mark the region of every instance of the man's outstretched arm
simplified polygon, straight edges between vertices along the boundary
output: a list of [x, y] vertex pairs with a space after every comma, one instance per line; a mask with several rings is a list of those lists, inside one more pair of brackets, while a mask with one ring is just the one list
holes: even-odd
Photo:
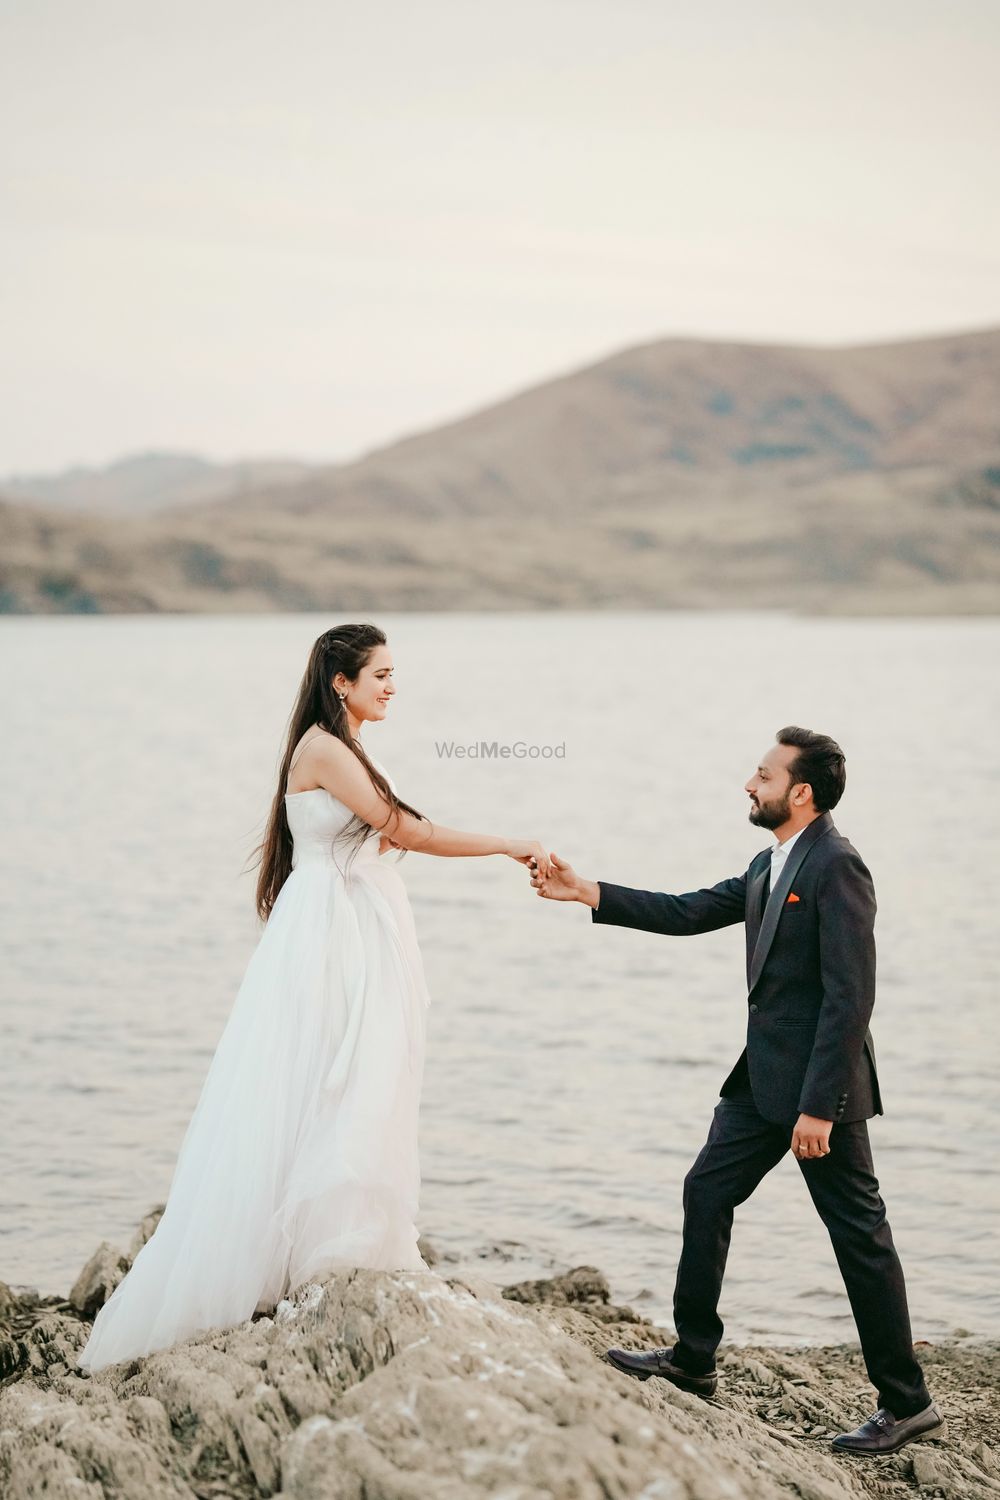
[[552, 900], [575, 901], [592, 907], [592, 922], [630, 927], [669, 935], [692, 935], [711, 931], [745, 920], [746, 875], [733, 877], [712, 887], [677, 895], [651, 892], [583, 878], [568, 864], [552, 853], [552, 874], [545, 880], [532, 872], [531, 883], [541, 897]]

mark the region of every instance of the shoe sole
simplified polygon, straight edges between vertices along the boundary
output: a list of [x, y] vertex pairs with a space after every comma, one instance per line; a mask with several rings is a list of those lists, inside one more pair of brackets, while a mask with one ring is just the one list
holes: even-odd
[[606, 1360], [612, 1367], [621, 1372], [643, 1381], [653, 1378], [661, 1378], [689, 1393], [707, 1397], [713, 1396], [717, 1388], [717, 1380], [713, 1380], [710, 1385], [695, 1382], [694, 1378], [664, 1374], [653, 1371], [641, 1371], [619, 1364], [608, 1355]]
[[831, 1443], [831, 1448], [835, 1452], [865, 1457], [876, 1457], [889, 1456], [914, 1442], [927, 1441], [941, 1439], [947, 1437], [947, 1423], [944, 1422], [932, 1428], [907, 1438], [902, 1442], [893, 1447], [879, 1450], [853, 1447], [835, 1443]]

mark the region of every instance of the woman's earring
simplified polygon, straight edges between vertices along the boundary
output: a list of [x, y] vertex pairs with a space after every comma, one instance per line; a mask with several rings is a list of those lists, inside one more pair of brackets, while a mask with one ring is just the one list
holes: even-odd
[[338, 693], [339, 700], [342, 704], [346, 701], [347, 693]]

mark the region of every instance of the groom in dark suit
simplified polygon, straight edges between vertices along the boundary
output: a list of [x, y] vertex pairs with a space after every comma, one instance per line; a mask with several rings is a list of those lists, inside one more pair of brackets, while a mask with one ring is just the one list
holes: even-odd
[[699, 934], [744, 921], [746, 933], [748, 1043], [723, 1085], [706, 1142], [685, 1179], [683, 1239], [673, 1301], [676, 1344], [638, 1354], [611, 1348], [607, 1357], [618, 1368], [641, 1379], [659, 1375], [686, 1390], [709, 1396], [716, 1390], [715, 1352], [724, 1331], [718, 1308], [734, 1212], [791, 1147], [817, 1209], [828, 1230], [854, 1314], [868, 1375], [878, 1394], [879, 1410], [856, 1430], [833, 1439], [834, 1448], [867, 1454], [892, 1452], [915, 1439], [943, 1435], [943, 1418], [931, 1399], [913, 1348], [904, 1279], [874, 1172], [866, 1121], [883, 1112], [869, 1022], [875, 996], [874, 891], [870, 871], [830, 817], [845, 788], [844, 754], [831, 738], [792, 726], [782, 730], [745, 787], [751, 801], [750, 822], [775, 833], [776, 846], [755, 856], [746, 873], [688, 894], [668, 895], [583, 879], [555, 854], [547, 881], [533, 869], [530, 881], [542, 898], [580, 901], [592, 907], [592, 921], [671, 935]]

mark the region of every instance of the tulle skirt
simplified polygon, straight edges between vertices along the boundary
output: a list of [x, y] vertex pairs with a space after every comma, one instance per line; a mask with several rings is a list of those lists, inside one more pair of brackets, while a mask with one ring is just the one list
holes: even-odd
[[428, 996], [406, 889], [398, 872], [367, 847], [344, 875], [325, 851], [301, 858], [282, 887], [245, 973], [180, 1148], [164, 1212], [155, 1230], [99, 1313], [77, 1365], [90, 1371], [173, 1344], [201, 1330], [234, 1326], [258, 1312], [268, 1312], [294, 1288], [340, 1266], [400, 1269], [423, 1268], [415, 1227], [420, 1181], [417, 1136]]

